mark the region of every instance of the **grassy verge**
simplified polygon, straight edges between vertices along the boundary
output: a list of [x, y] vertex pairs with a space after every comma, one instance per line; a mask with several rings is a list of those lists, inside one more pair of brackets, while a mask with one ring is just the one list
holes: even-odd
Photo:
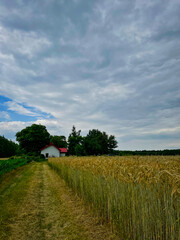
[[29, 187], [30, 180], [33, 175], [34, 164], [29, 165], [31, 166], [23, 166], [15, 171], [11, 171], [11, 172], [4, 175], [1, 177], [2, 182], [0, 185], [0, 239], [3, 240], [9, 239], [11, 235], [11, 227], [13, 223], [14, 225], [14, 218], [18, 213], [20, 208], [21, 208], [24, 197], [27, 195], [27, 191]]
[[[142, 172], [138, 171], [141, 178], [139, 181], [133, 181], [132, 172], [126, 170], [124, 174], [129, 175], [129, 181], [127, 176], [123, 179], [121, 171], [115, 173], [110, 175], [102, 174], [107, 170], [106, 169], [102, 171], [99, 167], [99, 171], [93, 170], [97, 165], [101, 166], [94, 160], [97, 163], [90, 167], [91, 161], [86, 159], [86, 162], [83, 158], [79, 158], [79, 162], [77, 164], [71, 159], [66, 159], [62, 160], [58, 159], [51, 159], [48, 164], [65, 180], [67, 184], [87, 202], [102, 219], [111, 223], [112, 227], [118, 230], [122, 239], [153, 240], [159, 239], [162, 240], [176, 240], [180, 239], [180, 200], [179, 193], [176, 191], [179, 185], [179, 178], [175, 174], [170, 181], [168, 173], [166, 177], [163, 173], [162, 178], [150, 180], [148, 176], [148, 167], [144, 168]], [[111, 172], [113, 172], [112, 167], [115, 163], [109, 159], [109, 168], [111, 164]], [[143, 168], [142, 162], [140, 168], [139, 163], [132, 167], [141, 169]], [[161, 168], [157, 170], [161, 176]], [[79, 167], [82, 161], [84, 161], [83, 166]], [[115, 178], [115, 174], [121, 176]], [[125, 163], [123, 161], [120, 167]], [[105, 168], [103, 164], [101, 168]]]
[[40, 162], [46, 160], [39, 157], [32, 157], [28, 156], [24, 156], [22, 157], [14, 157], [11, 159], [9, 159], [5, 161], [0, 161], [0, 177], [5, 173], [6, 173], [12, 170], [27, 164], [28, 163], [29, 163], [33, 161]]
[[28, 163], [28, 160], [27, 159], [23, 159], [17, 158], [19, 159], [11, 159], [4, 161], [0, 161], [0, 177], [5, 173], [6, 173], [12, 170], [24, 165]]

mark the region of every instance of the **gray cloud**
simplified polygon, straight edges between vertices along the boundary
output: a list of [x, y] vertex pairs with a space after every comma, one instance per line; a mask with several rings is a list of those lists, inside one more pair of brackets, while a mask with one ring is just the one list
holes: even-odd
[[[120, 149], [128, 149], [175, 148], [180, 147], [180, 143], [175, 129], [179, 128], [180, 102], [180, 68], [180, 48], [179, 44], [180, 38], [180, 2], [175, 0], [129, 1], [114, 0], [110, 1], [58, 1], [54, 0], [40, 1], [6, 1], [0, 3], [0, 71], [1, 75], [0, 94], [10, 98], [15, 102], [29, 106], [52, 115], [55, 119], [39, 119], [54, 133], [61, 130], [63, 134], [68, 135], [74, 123], [85, 135], [88, 129], [98, 128], [118, 137]], [[10, 129], [16, 129], [17, 123], [12, 121], [8, 123]], [[165, 129], [168, 133], [159, 134]], [[27, 123], [22, 123], [23, 128]], [[172, 130], [171, 134], [167, 134]]]

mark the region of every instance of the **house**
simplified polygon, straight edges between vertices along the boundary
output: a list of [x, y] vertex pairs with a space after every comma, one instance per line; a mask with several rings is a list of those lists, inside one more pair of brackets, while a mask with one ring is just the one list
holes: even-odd
[[50, 144], [46, 146], [39, 151], [41, 151], [41, 155], [42, 153], [46, 158], [51, 157], [58, 157], [65, 156], [67, 152], [67, 148], [59, 148], [53, 144], [51, 142]]

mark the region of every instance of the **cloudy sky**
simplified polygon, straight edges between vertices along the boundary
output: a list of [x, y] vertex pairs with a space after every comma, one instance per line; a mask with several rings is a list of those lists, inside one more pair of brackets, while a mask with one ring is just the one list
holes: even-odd
[[98, 129], [114, 135], [118, 141], [120, 149], [153, 149], [180, 148], [180, 0], [86, 0], [6, 0], [0, 2], [0, 134], [15, 141], [15, 133], [33, 123], [43, 124], [51, 134], [68, 136], [71, 131], [73, 125], [85, 135], [90, 129]]

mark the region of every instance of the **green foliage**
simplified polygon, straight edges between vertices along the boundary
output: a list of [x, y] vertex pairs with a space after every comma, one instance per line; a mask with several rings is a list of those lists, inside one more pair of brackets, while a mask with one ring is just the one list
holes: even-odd
[[82, 144], [83, 138], [84, 137], [80, 136], [81, 130], [77, 131], [76, 130], [75, 126], [73, 126], [72, 131], [68, 138], [68, 154], [71, 155], [76, 155], [77, 147], [77, 146]]
[[108, 151], [109, 153], [113, 153], [113, 151], [116, 147], [117, 149], [118, 144], [117, 146], [118, 143], [115, 138], [115, 136], [111, 135], [108, 137], [108, 144], [107, 142], [108, 147]]
[[85, 156], [86, 154], [86, 153], [83, 142], [81, 144], [77, 144], [75, 147], [75, 155], [78, 156]]
[[44, 155], [40, 154], [42, 155], [40, 155], [33, 153], [28, 153], [30, 154], [23, 155], [20, 157], [26, 159], [28, 163], [33, 161], [38, 162], [47, 161], [47, 159], [45, 159]]
[[39, 154], [41, 148], [47, 145], [51, 142], [56, 146], [60, 148], [66, 148], [68, 145], [68, 155], [75, 155], [80, 156], [91, 155], [95, 155], [112, 154], [115, 147], [117, 147], [117, 142], [113, 135], [108, 136], [106, 133], [95, 129], [89, 131], [89, 133], [84, 137], [81, 136], [81, 130], [77, 131], [76, 130], [75, 126], [72, 127], [72, 131], [68, 138], [68, 143], [65, 136], [51, 136], [46, 129], [46, 127], [41, 125], [33, 124], [33, 125], [22, 130], [16, 133], [16, 139], [19, 143], [18, 154], [27, 154], [34, 155], [32, 153]]
[[29, 163], [33, 161], [39, 162], [46, 161], [48, 161], [44, 158], [44, 154], [43, 156], [36, 155], [32, 156], [28, 155], [23, 155], [19, 157], [15, 156], [10, 158], [11, 159], [5, 160], [1, 160], [0, 163], [0, 177], [5, 173], [6, 173], [12, 170]]
[[164, 150], [147, 150], [137, 151], [133, 151], [113, 150], [113, 155], [122, 156], [137, 156], [135, 155], [142, 156], [162, 156], [160, 155], [167, 156], [171, 156], [180, 155], [180, 149], [173, 149], [169, 150], [168, 149]]
[[56, 136], [51, 136], [50, 141], [52, 143], [59, 148], [67, 148], [67, 146], [66, 137], [64, 136], [60, 136], [54, 135]]
[[112, 150], [117, 147], [117, 141], [116, 141], [114, 136], [113, 135], [107, 136], [106, 132], [102, 132], [98, 130], [94, 129], [89, 131], [89, 133], [84, 137], [80, 136], [81, 131], [76, 131], [75, 125], [74, 127], [73, 125], [72, 132], [69, 136], [68, 141], [68, 154], [71, 155], [83, 156], [88, 155], [97, 155], [110, 154], [114, 151]]
[[84, 142], [85, 148], [87, 155], [100, 155], [107, 154], [111, 153], [113, 149], [117, 147], [117, 141], [116, 141], [114, 136], [110, 135], [109, 137], [106, 133], [107, 132], [102, 132], [98, 130], [94, 129], [92, 130], [90, 130], [86, 137]]
[[32, 153], [38, 153], [40, 150], [42, 148], [50, 142], [50, 135], [47, 130], [45, 126], [41, 125], [34, 124], [29, 127], [27, 127], [19, 132], [16, 133], [16, 139], [19, 143], [21, 149], [24, 150], [25, 153], [31, 152]]
[[0, 136], [0, 158], [13, 156], [14, 155], [16, 154], [18, 147], [18, 145], [12, 141], [7, 139], [3, 136]]
[[24, 165], [28, 163], [28, 159], [22, 158], [15, 158], [17, 159], [12, 159], [1, 161], [0, 162], [0, 177], [5, 173], [6, 173], [12, 170]]
[[85, 148], [88, 155], [90, 155], [107, 154], [108, 152], [107, 140], [107, 136], [104, 132], [102, 133], [98, 130], [92, 129], [94, 130], [90, 130], [85, 139]]
[[[26, 204], [24, 204], [25, 197], [28, 196], [27, 194], [30, 189], [29, 190], [30, 182], [31, 180], [34, 175], [34, 168], [27, 166], [28, 167], [24, 167], [16, 169], [16, 171], [11, 172], [7, 176], [0, 178], [0, 180], [2, 179], [4, 184], [0, 184], [0, 239], [3, 240], [11, 239], [12, 237], [16, 239], [20, 239], [21, 238], [19, 234], [17, 235], [12, 234], [12, 226], [13, 222], [12, 220], [15, 216], [17, 217], [20, 212], [18, 211], [23, 208], [22, 207], [26, 208]], [[26, 222], [28, 216], [26, 214]], [[25, 240], [28, 237], [24, 237]]]

